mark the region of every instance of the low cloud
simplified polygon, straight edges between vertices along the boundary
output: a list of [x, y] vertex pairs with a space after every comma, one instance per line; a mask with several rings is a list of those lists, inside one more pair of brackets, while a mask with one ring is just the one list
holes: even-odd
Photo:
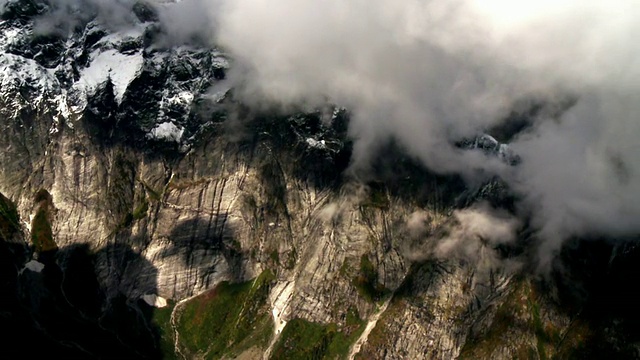
[[[567, 238], [574, 236], [627, 236], [640, 233], [640, 141], [640, 122], [636, 119], [640, 109], [640, 45], [634, 37], [640, 32], [640, 9], [635, 2], [603, 2], [598, 0], [520, 1], [496, 0], [325, 0], [186, 0], [176, 3], [152, 1], [173, 42], [198, 37], [223, 48], [233, 57], [235, 71], [228, 73], [228, 81], [236, 87], [235, 94], [248, 103], [275, 102], [285, 105], [298, 104], [320, 105], [329, 101], [349, 109], [353, 115], [349, 131], [355, 140], [352, 167], [366, 166], [378, 147], [391, 137], [436, 173], [460, 173], [470, 181], [478, 180], [478, 173], [501, 176], [520, 196], [519, 212], [531, 218], [539, 232], [540, 260], [548, 261]], [[463, 151], [451, 144], [461, 139], [475, 136], [503, 121], [517, 103], [532, 101], [539, 103], [563, 101], [568, 98], [577, 99], [576, 104], [559, 115], [542, 112], [525, 133], [512, 140], [510, 146], [523, 160], [515, 168], [475, 151]], [[60, 0], [55, 7], [80, 14], [93, 9], [107, 22], [117, 25], [128, 18], [132, 1]], [[60, 17], [41, 22], [42, 28], [61, 26]], [[441, 246], [442, 253], [451, 246]]]
[[481, 203], [470, 208], [454, 211], [453, 216], [455, 223], [449, 227], [447, 235], [437, 241], [434, 251], [435, 256], [443, 258], [456, 257], [467, 259], [476, 262], [485, 248], [489, 251], [493, 250], [496, 246], [513, 244], [516, 239], [516, 233], [521, 225], [520, 221], [511, 215], [504, 211], [493, 209], [485, 203]]
[[[243, 87], [238, 93], [247, 101], [267, 99], [285, 104], [299, 102], [320, 103], [328, 99], [353, 111], [350, 133], [355, 139], [353, 167], [369, 162], [377, 147], [391, 136], [436, 173], [460, 173], [472, 182], [479, 172], [501, 176], [522, 198], [520, 212], [531, 217], [539, 232], [541, 261], [550, 260], [566, 238], [573, 236], [624, 236], [640, 232], [640, 163], [639, 150], [640, 123], [636, 118], [640, 108], [640, 47], [633, 37], [640, 29], [640, 9], [631, 2], [608, 3], [576, 0], [527, 2], [498, 0], [442, 0], [360, 1], [236, 0], [211, 12], [218, 15], [217, 40], [244, 69], [236, 80]], [[504, 120], [518, 101], [557, 102], [577, 98], [577, 103], [559, 116], [537, 116], [527, 133], [513, 140], [510, 147], [523, 159], [519, 166], [511, 167], [472, 151], [463, 152], [450, 144], [461, 138], [474, 136]]]
[[434, 258], [443, 260], [454, 259], [465, 261], [477, 270], [489, 272], [490, 270], [519, 265], [514, 259], [503, 259], [497, 250], [499, 246], [513, 246], [517, 240], [517, 234], [522, 226], [522, 222], [511, 214], [503, 210], [493, 208], [484, 201], [468, 208], [454, 211], [451, 217], [447, 217], [428, 211], [417, 211], [408, 216], [405, 226], [408, 235], [402, 243], [402, 254], [409, 261], [418, 262]]
[[161, 39], [161, 45], [166, 46], [179, 45], [192, 43], [209, 44], [213, 43], [214, 30], [216, 27], [216, 17], [212, 16], [216, 11], [207, 9], [221, 9], [223, 5], [222, 1], [216, 0], [183, 0], [177, 3], [162, 3], [158, 0], [155, 7], [164, 31], [164, 35]]
[[72, 31], [77, 26], [92, 20], [110, 29], [116, 30], [127, 27], [134, 23], [136, 18], [133, 12], [133, 5], [137, 2], [134, 0], [111, 0], [107, 1], [95, 0], [58, 0], [49, 2], [49, 11], [43, 16], [36, 19], [34, 31], [37, 33], [48, 34], [56, 33], [65, 35]]

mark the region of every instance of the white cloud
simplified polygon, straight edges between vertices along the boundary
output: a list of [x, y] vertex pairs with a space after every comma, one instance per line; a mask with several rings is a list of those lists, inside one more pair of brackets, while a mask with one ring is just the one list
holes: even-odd
[[[458, 172], [469, 177], [475, 175], [474, 169], [482, 168], [487, 173], [500, 175], [524, 197], [519, 207], [530, 213], [539, 230], [544, 252], [550, 255], [568, 236], [602, 235], [623, 236], [640, 232], [640, 151], [638, 137], [640, 133], [640, 43], [634, 38], [640, 31], [640, 5], [639, 1], [559, 0], [522, 1], [496, 0], [188, 0], [161, 7], [161, 18], [178, 41], [198, 34], [230, 52], [235, 62], [228, 81], [236, 83], [236, 93], [248, 102], [276, 101], [284, 104], [325, 102], [326, 98], [353, 111], [350, 134], [356, 139], [352, 166], [364, 165], [382, 140], [392, 136], [430, 168], [441, 173]], [[514, 140], [511, 147], [523, 158], [519, 166], [513, 169], [474, 152], [460, 152], [450, 141], [477, 134], [502, 120], [516, 101], [529, 98], [556, 100], [569, 96], [578, 98], [577, 104], [558, 119], [538, 117], [529, 133]], [[128, 1], [88, 2], [105, 14], [119, 14]]]
[[[454, 0], [397, 0], [313, 1], [309, 0], [234, 0], [218, 12], [218, 40], [243, 67], [244, 99], [269, 99], [286, 103], [330, 99], [355, 111], [350, 132], [356, 138], [354, 164], [365, 163], [380, 139], [392, 136], [434, 171], [473, 174], [472, 169], [481, 168], [501, 175], [525, 197], [521, 206], [528, 210], [541, 230], [542, 248], [552, 251], [567, 237], [599, 234], [619, 236], [640, 231], [639, 145], [640, 123], [637, 119], [640, 108], [640, 44], [633, 38], [640, 30], [640, 7], [637, 1], [608, 2], [567, 0], [559, 1]], [[578, 104], [559, 119], [539, 118], [530, 133], [514, 141], [512, 146], [522, 158], [522, 164], [513, 170], [475, 154], [461, 152], [450, 145], [451, 140], [479, 133], [504, 118], [515, 101], [528, 98], [556, 100], [568, 96], [578, 97]]]

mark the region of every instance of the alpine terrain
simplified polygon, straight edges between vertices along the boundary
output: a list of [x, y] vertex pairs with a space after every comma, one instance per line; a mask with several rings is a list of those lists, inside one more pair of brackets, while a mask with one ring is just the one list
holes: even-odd
[[[305, 359], [563, 359], [640, 358], [640, 297], [634, 288], [640, 275], [640, 250], [632, 238], [577, 238], [567, 240], [546, 269], [539, 267], [536, 227], [518, 209], [518, 196], [504, 180], [478, 172], [476, 180], [454, 173], [432, 171], [393, 138], [380, 145], [367, 166], [352, 167], [355, 136], [350, 130], [351, 110], [328, 101], [321, 107], [245, 103], [228, 80], [234, 70], [234, 58], [205, 39], [195, 37], [179, 44], [169, 41], [158, 9], [169, 4], [134, 2], [126, 25], [112, 26], [100, 21], [97, 8], [86, 7], [86, 14], [52, 30], [42, 21], [65, 5], [53, 0], [11, 0], [4, 2], [0, 25], [0, 318], [4, 330], [0, 342], [2, 358], [33, 358], [39, 355], [66, 358]], [[516, 168], [522, 161], [508, 143], [540, 113], [559, 115], [575, 103], [567, 101], [560, 103], [534, 103], [504, 119], [506, 124], [455, 142], [458, 150]]]

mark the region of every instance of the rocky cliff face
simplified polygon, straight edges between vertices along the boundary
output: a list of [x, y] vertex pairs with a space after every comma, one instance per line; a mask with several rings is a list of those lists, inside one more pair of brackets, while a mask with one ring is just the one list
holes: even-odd
[[[608, 354], [638, 358], [635, 300], [630, 283], [611, 282], [622, 274], [636, 274], [632, 265], [639, 252], [634, 246], [595, 241], [565, 248], [552, 275], [537, 276], [529, 256], [531, 231], [523, 224], [515, 242], [499, 246], [479, 237], [464, 240], [474, 254], [438, 251], [443, 239], [458, 236], [456, 212], [483, 202], [510, 209], [512, 196], [497, 179], [471, 188], [455, 176], [435, 176], [390, 143], [365, 175], [348, 171], [351, 143], [347, 134], [348, 110], [333, 108], [292, 111], [253, 109], [236, 101], [224, 80], [229, 61], [221, 50], [199, 46], [161, 47], [156, 40], [162, 33], [151, 8], [138, 3], [135, 26], [114, 30], [89, 19], [67, 33], [39, 33], [33, 23], [52, 6], [44, 1], [8, 1], [0, 25], [0, 194], [0, 217], [3, 294], [0, 315], [13, 330], [0, 351], [17, 357], [44, 353], [86, 357], [281, 358], [321, 358], [404, 359], [593, 357]], [[467, 147], [507, 157], [505, 148], [486, 135]], [[18, 346], [25, 337], [39, 346]]]

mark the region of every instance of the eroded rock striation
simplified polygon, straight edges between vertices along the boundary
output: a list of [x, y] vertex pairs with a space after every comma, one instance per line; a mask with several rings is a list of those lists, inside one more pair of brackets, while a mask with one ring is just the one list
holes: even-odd
[[[125, 30], [108, 28], [89, 18], [67, 32], [40, 33], [34, 23], [53, 6], [48, 1], [7, 1], [0, 26], [0, 251], [3, 292], [0, 315], [13, 330], [0, 353], [27, 356], [46, 353], [72, 357], [293, 358], [423, 359], [582, 358], [610, 354], [638, 358], [636, 297], [620, 279], [620, 274], [638, 274], [633, 265], [639, 255], [634, 243], [595, 241], [568, 246], [558, 258], [558, 267], [548, 275], [536, 273], [529, 244], [532, 233], [523, 220], [510, 243], [496, 243], [479, 235], [457, 231], [459, 211], [481, 205], [513, 210], [513, 194], [496, 178], [471, 187], [457, 177], [433, 174], [392, 143], [384, 146], [378, 161], [364, 174], [350, 172], [351, 141], [348, 134], [349, 111], [338, 107], [293, 111], [254, 109], [236, 100], [224, 79], [231, 62], [222, 50], [198, 45], [163, 47], [154, 40], [163, 34], [150, 6], [136, 4], [136, 22]], [[467, 144], [465, 151], [481, 151], [517, 164], [507, 147], [486, 134]], [[473, 252], [453, 252], [442, 244], [448, 239]], [[33, 339], [40, 347], [17, 346], [23, 338]]]

